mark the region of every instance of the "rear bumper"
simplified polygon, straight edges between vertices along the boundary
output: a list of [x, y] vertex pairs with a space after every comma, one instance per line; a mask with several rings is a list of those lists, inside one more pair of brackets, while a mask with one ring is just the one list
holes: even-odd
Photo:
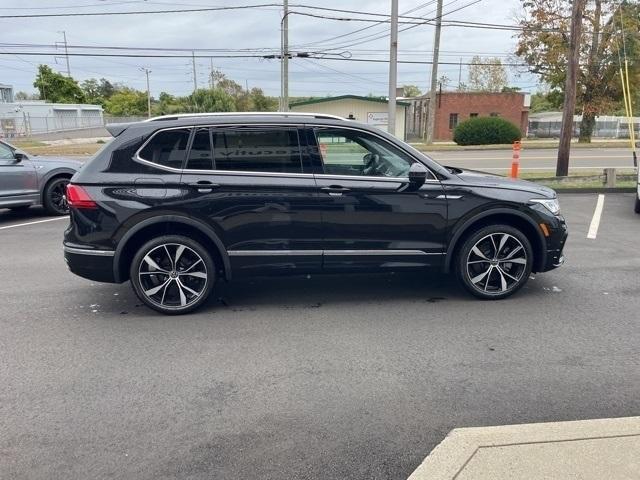
[[63, 247], [65, 261], [70, 271], [75, 274], [84, 278], [100, 282], [116, 283], [115, 279], [113, 266], [115, 251], [111, 250], [98, 250], [74, 245], [64, 244]]

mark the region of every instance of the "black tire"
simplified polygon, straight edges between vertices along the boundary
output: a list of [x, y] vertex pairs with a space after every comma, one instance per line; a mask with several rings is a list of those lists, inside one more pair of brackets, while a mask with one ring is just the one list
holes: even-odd
[[635, 205], [634, 209], [635, 213], [640, 214], [640, 197], [637, 196], [635, 201]]
[[480, 299], [500, 299], [508, 297], [520, 289], [528, 280], [532, 269], [533, 259], [533, 252], [530, 241], [519, 229], [506, 225], [491, 225], [482, 228], [470, 235], [464, 242], [459, 250], [455, 259], [455, 268], [457, 277], [467, 291]]
[[200, 307], [207, 299], [211, 292], [216, 279], [216, 271], [214, 262], [211, 256], [201, 244], [189, 238], [178, 235], [166, 235], [154, 239], [144, 244], [135, 255], [130, 266], [130, 278], [132, 286], [139, 299], [152, 309], [165, 314], [175, 315], [188, 313]]
[[66, 187], [70, 180], [68, 177], [57, 177], [52, 179], [46, 184], [43, 195], [43, 205], [47, 212], [52, 215], [65, 215], [69, 213], [69, 208], [66, 199]]

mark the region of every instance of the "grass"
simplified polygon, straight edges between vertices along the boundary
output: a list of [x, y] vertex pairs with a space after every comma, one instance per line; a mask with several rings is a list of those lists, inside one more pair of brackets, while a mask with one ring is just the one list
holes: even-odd
[[13, 142], [14, 145], [32, 155], [49, 155], [73, 156], [75, 155], [82, 156], [93, 155], [104, 145], [95, 143], [91, 144], [79, 144], [57, 145], [48, 145], [41, 142]]
[[[435, 143], [430, 145], [423, 143], [410, 143], [413, 147], [421, 151], [427, 152], [432, 151], [453, 151], [476, 150], [512, 150], [512, 144], [500, 144], [467, 146], [460, 146], [453, 143]], [[572, 142], [571, 148], [625, 148], [631, 146], [628, 139], [617, 139], [613, 140], [595, 140], [590, 143], [579, 143], [576, 141]], [[522, 148], [526, 150], [527, 148], [534, 149], [558, 149], [558, 140], [523, 139], [522, 142]]]

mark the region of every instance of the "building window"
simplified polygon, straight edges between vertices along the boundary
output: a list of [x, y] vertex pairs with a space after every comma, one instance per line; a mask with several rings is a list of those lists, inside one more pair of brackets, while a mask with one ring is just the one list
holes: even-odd
[[474, 118], [478, 117], [478, 113], [470, 113], [470, 118]]
[[449, 116], [449, 129], [451, 130], [455, 129], [458, 124], [458, 114], [456, 113], [451, 113]]
[[498, 112], [491, 112], [490, 115], [490, 117], [498, 117], [500, 116]]

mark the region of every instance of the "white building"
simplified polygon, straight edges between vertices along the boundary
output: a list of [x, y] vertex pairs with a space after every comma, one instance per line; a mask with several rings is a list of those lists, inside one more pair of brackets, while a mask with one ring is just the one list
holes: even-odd
[[[291, 103], [290, 110], [296, 112], [322, 113], [335, 115], [350, 119], [377, 127], [383, 130], [388, 130], [388, 103], [387, 99], [375, 97], [368, 97], [352, 95], [343, 95], [334, 97], [326, 97]], [[405, 140], [405, 113], [408, 103], [398, 101], [396, 107], [396, 137]]]
[[97, 127], [104, 125], [103, 110], [100, 105], [51, 103], [41, 100], [15, 101], [12, 86], [0, 84], [0, 136], [9, 138], [34, 134]]

